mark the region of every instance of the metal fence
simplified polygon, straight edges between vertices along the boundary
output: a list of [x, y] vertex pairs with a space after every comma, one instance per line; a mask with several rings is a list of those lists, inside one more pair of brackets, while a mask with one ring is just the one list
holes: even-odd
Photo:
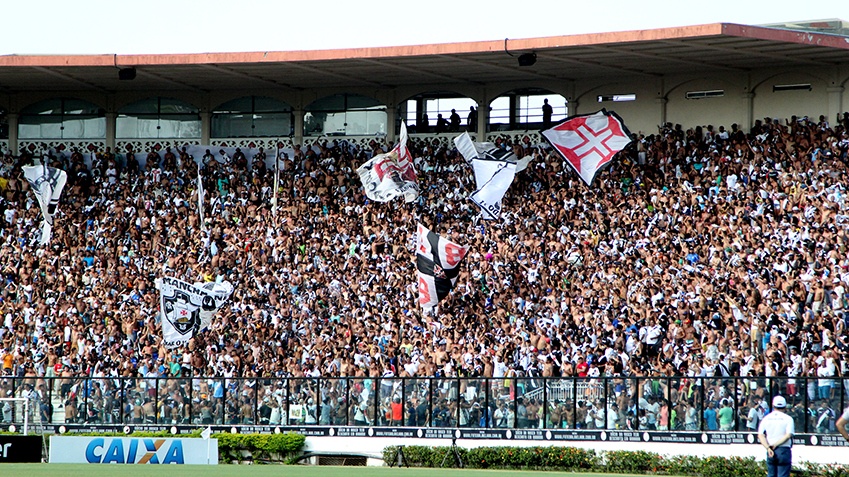
[[[573, 429], [700, 431], [746, 431], [756, 427], [757, 419], [769, 411], [772, 396], [779, 394], [785, 397], [799, 433], [836, 433], [835, 422], [847, 403], [849, 379], [706, 377], [504, 378], [229, 378], [215, 377], [159, 378], [86, 377], [67, 378], [5, 377], [0, 379], [0, 396], [29, 398], [30, 424], [141, 425], [396, 426], [448, 428]], [[6, 425], [23, 423], [23, 405], [2, 400], [2, 422]]]

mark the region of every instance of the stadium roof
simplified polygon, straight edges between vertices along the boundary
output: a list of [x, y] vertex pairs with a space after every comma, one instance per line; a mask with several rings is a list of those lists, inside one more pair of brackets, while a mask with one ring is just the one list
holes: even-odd
[[[28, 91], [87, 91], [107, 93], [134, 90], [187, 90], [204, 91], [246, 89], [308, 90], [322, 88], [371, 87], [390, 88], [404, 86], [443, 88], [452, 84], [520, 82], [532, 85], [541, 81], [565, 81], [609, 76], [647, 78], [679, 73], [746, 71], [770, 67], [791, 68], [826, 67], [847, 63], [849, 43], [842, 20], [829, 20], [840, 24], [840, 29], [823, 29], [809, 23], [759, 26], [722, 23], [661, 29], [506, 40], [390, 47], [305, 51], [144, 55], [0, 56], [0, 92], [9, 93]], [[534, 52], [538, 59], [533, 66], [519, 67], [516, 58], [508, 55], [507, 50], [513, 55]], [[133, 67], [138, 71], [135, 81], [119, 81], [117, 69]]]

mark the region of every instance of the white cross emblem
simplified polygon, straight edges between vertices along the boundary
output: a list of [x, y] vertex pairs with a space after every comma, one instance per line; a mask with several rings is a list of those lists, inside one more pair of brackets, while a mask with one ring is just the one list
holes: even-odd
[[576, 133], [586, 141], [582, 144], [574, 149], [574, 153], [580, 158], [582, 158], [595, 150], [602, 156], [606, 157], [611, 153], [610, 149], [605, 145], [605, 141], [614, 134], [608, 127], [596, 134], [584, 125], [577, 127]]

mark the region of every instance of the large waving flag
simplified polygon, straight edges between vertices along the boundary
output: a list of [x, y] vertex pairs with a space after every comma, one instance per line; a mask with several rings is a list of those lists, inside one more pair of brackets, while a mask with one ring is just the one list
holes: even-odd
[[612, 160], [614, 156], [631, 142], [631, 134], [624, 124], [623, 120], [615, 113], [603, 109], [595, 113], [570, 117], [553, 127], [541, 133], [575, 170], [589, 187], [598, 171]]
[[31, 186], [35, 194], [41, 209], [43, 217], [41, 244], [44, 245], [48, 244], [52, 235], [53, 220], [61, 195], [63, 189], [67, 180], [67, 175], [65, 171], [44, 165], [37, 166], [25, 166], [22, 168], [26, 179]]
[[[481, 208], [483, 219], [497, 219], [501, 211], [501, 202], [507, 190], [511, 184], [517, 172], [520, 172], [515, 154], [510, 150], [500, 148], [489, 142], [480, 143], [474, 142], [466, 132], [454, 138], [455, 146], [474, 170], [477, 189], [469, 198]], [[523, 166], [528, 166], [526, 161]]]
[[165, 277], [155, 282], [160, 293], [161, 323], [165, 347], [174, 348], [187, 344], [191, 338], [201, 331], [209, 327], [215, 314], [227, 300], [233, 292], [233, 287], [229, 282], [217, 283], [193, 284], [171, 277]]
[[448, 295], [453, 288], [459, 273], [459, 266], [465, 257], [469, 247], [463, 247], [434, 233], [419, 223], [417, 229], [417, 258], [419, 302], [423, 309], [429, 311]]
[[375, 156], [357, 169], [358, 174], [364, 186], [367, 197], [378, 202], [387, 202], [396, 197], [403, 195], [406, 202], [413, 202], [419, 195], [419, 190], [417, 182], [417, 177], [411, 155], [406, 145], [408, 136], [405, 124], [401, 123], [401, 134], [398, 142], [390, 152]]

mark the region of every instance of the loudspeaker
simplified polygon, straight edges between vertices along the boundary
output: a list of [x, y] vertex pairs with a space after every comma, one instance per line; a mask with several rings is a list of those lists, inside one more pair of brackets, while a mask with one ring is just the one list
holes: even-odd
[[518, 56], [518, 62], [520, 67], [531, 66], [536, 63], [537, 57], [535, 53], [526, 53]]
[[119, 80], [132, 80], [136, 78], [136, 68], [123, 68], [119, 70], [118, 75]]

